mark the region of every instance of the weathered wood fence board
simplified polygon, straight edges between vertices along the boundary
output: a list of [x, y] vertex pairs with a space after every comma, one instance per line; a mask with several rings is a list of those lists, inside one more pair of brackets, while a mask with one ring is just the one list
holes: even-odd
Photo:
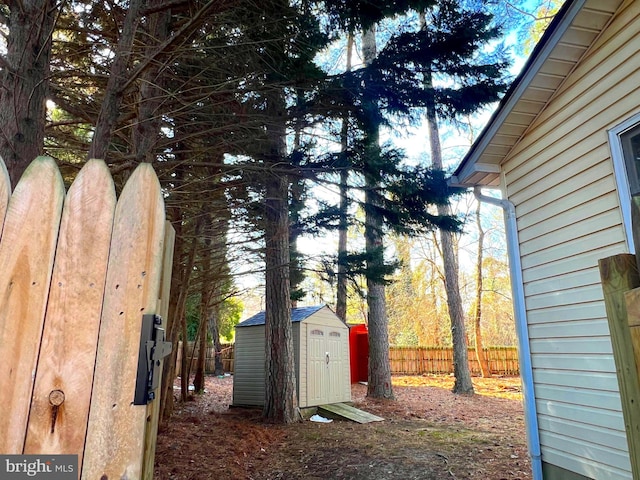
[[127, 182], [117, 203], [108, 267], [90, 413], [85, 450], [92, 453], [83, 464], [82, 479], [92, 480], [102, 478], [141, 479], [146, 415], [146, 406], [132, 405], [134, 397], [142, 314], [156, 313], [161, 275], [165, 214], [160, 185], [150, 164], [140, 164]]
[[[390, 347], [390, 360], [392, 374], [420, 375], [425, 374], [448, 374], [453, 373], [453, 350], [448, 347], [421, 347]], [[502, 375], [519, 375], [518, 351], [516, 347], [485, 347], [485, 351], [492, 373]], [[223, 345], [221, 352], [223, 365], [225, 372], [233, 372], [234, 354], [233, 344]], [[214, 346], [208, 346], [206, 356], [205, 369], [207, 373], [214, 373]], [[470, 368], [473, 374], [479, 375], [481, 372], [473, 349], [468, 350]], [[193, 342], [188, 342], [187, 348], [189, 361], [193, 355]], [[193, 365], [197, 364], [197, 351], [193, 359]]]
[[59, 226], [65, 192], [61, 176], [53, 160], [40, 156], [27, 169], [18, 184], [9, 202], [0, 243], [0, 336], [0, 376], [2, 383], [0, 390], [0, 403], [4, 412], [0, 417], [0, 452], [7, 454], [19, 454], [23, 451], [35, 369], [42, 331]]
[[[24, 453], [56, 452], [68, 454], [83, 452], [91, 392], [107, 265], [116, 199], [115, 190], [111, 176], [104, 162], [92, 160], [81, 170], [69, 190], [64, 205], [39, 358]], [[61, 403], [57, 408], [54, 422], [50, 395], [58, 395]], [[77, 462], [82, 465], [82, 453]]]
[[[86, 163], [66, 194], [59, 170], [52, 159], [40, 156], [28, 167], [12, 195], [6, 168], [0, 159], [0, 311], [0, 403], [4, 411], [0, 418], [0, 452], [7, 454], [78, 454], [82, 479], [118, 478], [138, 479], [151, 478], [157, 426], [157, 409], [150, 405], [134, 405], [142, 316], [147, 313], [167, 313], [174, 239], [171, 227], [165, 222], [164, 203], [158, 180], [150, 164], [142, 164], [132, 174], [117, 202], [112, 178], [104, 162], [95, 160]], [[161, 287], [162, 269], [166, 279]]]

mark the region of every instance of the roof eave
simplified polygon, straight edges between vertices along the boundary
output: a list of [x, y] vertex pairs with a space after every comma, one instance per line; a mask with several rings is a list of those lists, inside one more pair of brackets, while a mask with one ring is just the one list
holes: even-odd
[[[587, 0], [567, 0], [548, 27], [521, 71], [501, 101], [498, 107], [479, 136], [454, 172], [450, 183], [454, 183], [453, 176], [458, 186], [468, 187], [477, 186], [498, 186], [500, 182], [500, 169], [499, 165], [506, 155], [497, 160], [495, 164], [483, 163], [481, 158], [507, 118], [527, 90], [556, 45], [567, 31]], [[487, 165], [498, 168], [488, 169]]]

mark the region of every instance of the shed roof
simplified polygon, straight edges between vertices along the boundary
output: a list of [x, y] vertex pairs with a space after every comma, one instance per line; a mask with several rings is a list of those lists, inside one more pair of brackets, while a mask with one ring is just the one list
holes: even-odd
[[[291, 310], [291, 315], [292, 323], [301, 322], [326, 306], [323, 303], [322, 305], [299, 307]], [[235, 328], [260, 325], [265, 325], [265, 311], [262, 311], [235, 326], [237, 327]]]
[[567, 0], [546, 30], [520, 73], [504, 96], [497, 109], [454, 173], [450, 183], [463, 186], [498, 186], [500, 182], [500, 165], [509, 153], [518, 143], [595, 40], [603, 31], [621, 4], [623, 0]]

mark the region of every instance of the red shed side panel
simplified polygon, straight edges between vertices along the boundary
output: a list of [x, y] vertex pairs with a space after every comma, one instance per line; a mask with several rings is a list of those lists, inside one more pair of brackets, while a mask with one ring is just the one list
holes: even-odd
[[368, 331], [366, 324], [359, 324], [350, 327], [349, 339], [350, 343], [350, 355], [351, 377], [351, 383], [366, 382], [368, 379], [368, 358], [369, 354]]

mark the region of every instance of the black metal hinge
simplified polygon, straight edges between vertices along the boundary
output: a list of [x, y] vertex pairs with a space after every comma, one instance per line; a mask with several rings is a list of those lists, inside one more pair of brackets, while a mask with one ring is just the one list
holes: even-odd
[[146, 405], [156, 398], [155, 392], [160, 381], [160, 369], [163, 358], [171, 353], [172, 349], [172, 343], [165, 341], [165, 331], [162, 327], [162, 318], [154, 314], [145, 314], [142, 318], [142, 323], [136, 382], [133, 405]]

